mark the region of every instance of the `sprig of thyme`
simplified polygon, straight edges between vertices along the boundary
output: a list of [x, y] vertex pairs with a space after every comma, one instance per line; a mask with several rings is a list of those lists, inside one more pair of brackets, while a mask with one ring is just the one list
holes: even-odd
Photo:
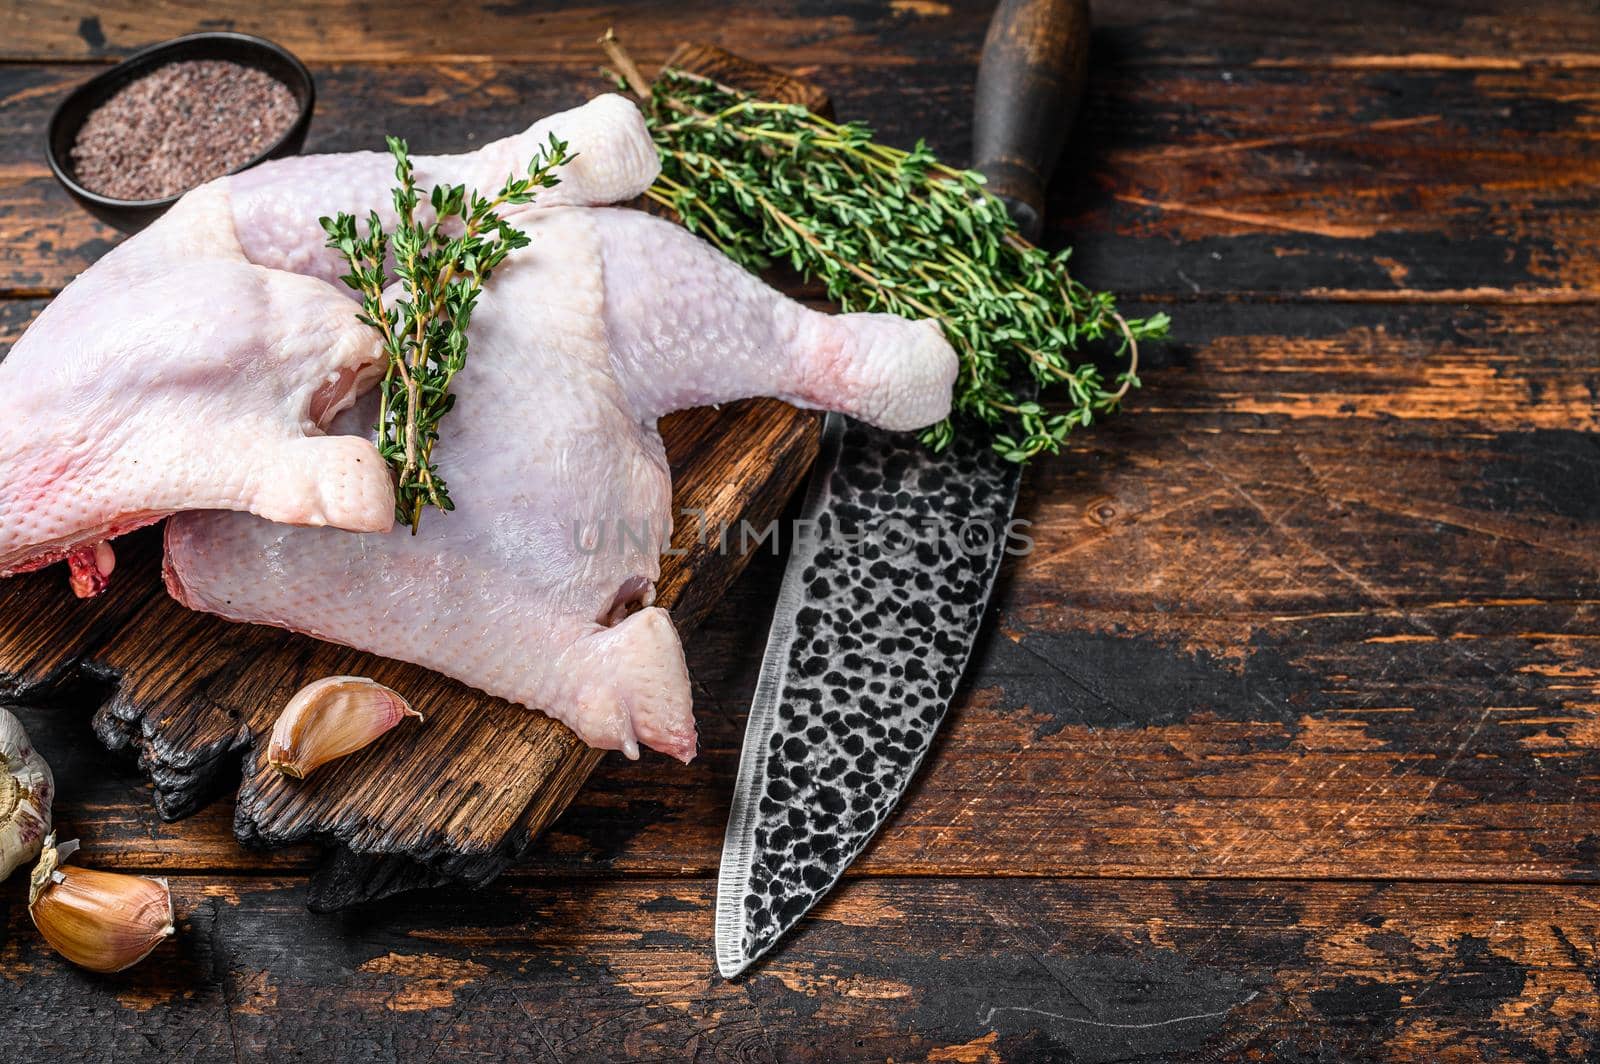
[[[995, 449], [1015, 462], [1058, 450], [1070, 431], [1117, 407], [1137, 379], [1138, 342], [1166, 335], [1167, 315], [1128, 320], [1118, 313], [1113, 295], [1092, 291], [1069, 274], [1067, 250], [1051, 254], [1023, 240], [1001, 202], [984, 190], [982, 174], [943, 165], [921, 140], [909, 152], [877, 143], [866, 124], [832, 122], [799, 105], [767, 101], [671, 67], [648, 86], [613, 37], [601, 41], [623, 75], [617, 80], [640, 97], [662, 161], [662, 175], [646, 194], [738, 262], [757, 271], [779, 261], [824, 284], [830, 298], [846, 311], [882, 311], [938, 321], [961, 358], [961, 371], [953, 399], [954, 412], [993, 427]], [[1109, 339], [1129, 366], [1108, 383], [1095, 363], [1074, 358], [1086, 344]], [[942, 450], [955, 437], [956, 425], [948, 419], [922, 433], [925, 443]], [[1032, 398], [1036, 391], [1060, 400], [1052, 409]]]
[[[387, 358], [375, 438], [379, 451], [396, 475], [396, 519], [417, 531], [425, 507], [451, 511], [455, 506], [432, 458], [441, 420], [455, 405], [450, 386], [467, 359], [469, 321], [485, 282], [511, 252], [528, 245], [529, 237], [496, 213], [505, 206], [528, 203], [538, 191], [560, 182], [554, 171], [571, 159], [567, 144], [553, 135], [530, 160], [525, 177], [511, 176], [491, 199], [461, 185], [440, 185], [423, 196], [418, 190], [407, 143], [401, 138], [387, 137], [388, 149], [395, 159], [394, 207], [399, 220], [391, 234], [375, 211], [368, 214], [365, 236], [359, 236], [356, 218], [348, 213], [319, 219], [329, 239], [327, 246], [342, 253], [351, 269], [341, 280], [363, 297], [359, 320], [379, 331]], [[386, 305], [383, 294], [391, 283], [391, 269], [403, 292]], [[432, 221], [419, 218], [419, 205], [431, 208]]]

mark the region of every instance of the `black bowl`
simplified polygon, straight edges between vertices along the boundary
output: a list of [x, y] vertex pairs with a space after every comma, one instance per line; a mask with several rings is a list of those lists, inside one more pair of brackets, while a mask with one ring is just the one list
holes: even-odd
[[45, 152], [54, 175], [79, 204], [100, 219], [128, 233], [139, 231], [166, 211], [180, 196], [146, 200], [124, 200], [98, 193], [79, 184], [72, 171], [71, 148], [85, 118], [126, 84], [168, 63], [183, 60], [224, 60], [259, 69], [289, 87], [299, 106], [298, 116], [289, 130], [270, 147], [232, 172], [239, 172], [264, 161], [299, 152], [308, 131], [315, 103], [315, 85], [305, 66], [290, 52], [263, 38], [232, 32], [207, 32], [188, 35], [147, 47], [77, 88], [57, 107], [48, 124]]

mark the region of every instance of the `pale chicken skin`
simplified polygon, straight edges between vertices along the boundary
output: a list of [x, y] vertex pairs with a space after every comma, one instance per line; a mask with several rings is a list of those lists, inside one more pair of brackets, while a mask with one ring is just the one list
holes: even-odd
[[511, 217], [533, 239], [491, 278], [472, 321], [470, 355], [434, 456], [458, 509], [426, 514], [419, 536], [393, 526], [393, 481], [372, 444], [371, 386], [382, 369], [376, 335], [357, 321], [354, 297], [335, 280], [345, 266], [324, 244], [319, 215], [375, 211], [392, 223], [393, 160], [379, 152], [282, 160], [192, 191], [167, 216], [86, 271], [44, 312], [0, 367], [0, 576], [68, 558], [80, 594], [103, 589], [115, 563], [106, 539], [168, 515], [166, 582], [180, 602], [238, 620], [272, 624], [433, 668], [492, 694], [551, 713], [591, 744], [636, 756], [642, 744], [686, 760], [696, 751], [689, 682], [678, 637], [666, 612], [650, 604], [671, 522], [671, 483], [655, 421], [670, 410], [758, 395], [839, 410], [892, 429], [919, 428], [946, 415], [958, 361], [936, 325], [881, 315], [821, 315], [786, 299], [679, 227], [634, 211], [599, 208], [640, 194], [657, 175], [656, 150], [633, 104], [608, 95], [468, 155], [416, 159], [420, 188], [449, 181], [489, 190], [525, 166], [553, 130], [578, 153], [555, 187]]
[[[673, 409], [763, 395], [845, 412], [886, 427], [911, 430], [947, 414], [957, 359], [936, 326], [885, 315], [823, 315], [788, 300], [679, 227], [634, 210], [532, 209], [517, 218], [533, 242], [495, 273], [472, 320], [469, 362], [454, 384], [458, 400], [435, 455], [458, 509], [426, 516], [417, 537], [402, 529], [371, 535], [286, 527], [241, 514], [197, 513], [174, 517], [167, 530], [167, 585], [180, 602], [234, 619], [279, 625], [436, 669], [489, 693], [549, 712], [592, 745], [636, 756], [642, 744], [687, 761], [696, 749], [689, 680], [679, 640], [665, 610], [649, 605], [671, 524], [671, 485], [656, 420]], [[335, 421], [335, 431], [361, 432], [373, 415], [359, 407]]]
[[[343, 270], [316, 220], [343, 210], [364, 218], [374, 208], [392, 223], [393, 160], [384, 153], [289, 158], [211, 183], [186, 195], [168, 214], [85, 270], [34, 322], [0, 366], [0, 577], [70, 559], [74, 589], [89, 595], [105, 587], [115, 560], [105, 540], [183, 509], [236, 509], [291, 524], [380, 532], [393, 524], [393, 489], [389, 473], [367, 435], [326, 436], [321, 426], [371, 383], [382, 355], [373, 331], [355, 320], [350, 293], [334, 280]], [[632, 198], [649, 185], [658, 169], [654, 149], [637, 109], [620, 97], [607, 95], [470, 154], [416, 159], [419, 184], [460, 183], [491, 190], [525, 165], [553, 131], [579, 154], [540, 203], [604, 204]]]

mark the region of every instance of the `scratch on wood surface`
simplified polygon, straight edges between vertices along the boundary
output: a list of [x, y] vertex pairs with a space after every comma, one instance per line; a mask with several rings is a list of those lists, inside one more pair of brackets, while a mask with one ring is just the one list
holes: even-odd
[[974, 794], [961, 805], [929, 844], [935, 847], [945, 840], [950, 832], [957, 829], [973, 810], [992, 795], [996, 787], [1010, 772], [1015, 763], [1030, 752], [1030, 747], [1024, 742], [1011, 751], [1003, 760], [997, 761]]
[[1260, 228], [1340, 239], [1364, 239], [1374, 236], [1379, 231], [1373, 226], [1359, 226], [1301, 220], [1168, 200], [1156, 200], [1125, 193], [1119, 193], [1112, 196], [1117, 201], [1162, 211], [1210, 218]]
[[1383, 289], [1352, 289], [1313, 286], [1298, 294], [1297, 298], [1345, 302], [1388, 303], [1476, 303], [1496, 305], [1573, 305], [1591, 303], [1600, 292], [1594, 289], [1575, 287], [1548, 288], [1526, 287], [1505, 288], [1493, 287], [1423, 289], [1411, 288]]
[[1309, 70], [1317, 69], [1396, 70], [1437, 71], [1446, 70], [1518, 71], [1538, 67], [1552, 67], [1564, 69], [1588, 69], [1600, 67], [1600, 54], [1580, 52], [1531, 53], [1519, 56], [1451, 55], [1439, 53], [1382, 54], [1302, 57], [1271, 57], [1254, 59], [1249, 65], [1255, 69]]
[[1162, 161], [1279, 147], [1417, 127], [1434, 123], [1441, 119], [1441, 115], [1434, 114], [1406, 118], [1378, 120], [1367, 124], [1276, 136], [1244, 139], [1210, 144], [1171, 147], [1113, 155], [1113, 161], [1143, 163], [1158, 160]]
[[[1364, 594], [1399, 612], [1401, 617], [1448, 648], [1450, 653], [1486, 670], [1495, 678], [1502, 676], [1505, 671], [1469, 649], [1468, 645], [1448, 638], [1428, 621], [1401, 607], [1394, 596], [1275, 519], [1243, 483], [1212, 461], [1197, 447], [1180, 437], [1185, 445], [1198, 460], [1225, 482], [1265, 520], [1274, 525], [1291, 542], [1315, 554]], [[1453, 746], [1448, 756], [1431, 771], [1431, 778], [1421, 795], [1412, 801], [1402, 817], [1402, 823], [1411, 823], [1449, 776], [1450, 771], [1477, 739], [1484, 726], [1498, 708], [1486, 704], [1467, 723], [1465, 735], [1455, 742], [1455, 736], [1461, 732], [1461, 724], [1451, 729]], [[1324, 837], [1335, 824], [1354, 826], [1375, 801], [1391, 794], [1399, 783], [1413, 772], [1415, 765], [1406, 762], [1397, 776], [1376, 778], [1312, 832], [1314, 837]], [[1324, 855], [1333, 843], [1331, 839], [1323, 844], [1300, 851], [1293, 860], [1300, 861]], [[1368, 795], [1382, 787], [1376, 799], [1368, 800]], [[1277, 484], [1281, 489], [1293, 486]]]
[[[1297, 500], [1274, 517], [1269, 517], [1263, 508], [1256, 509], [1266, 522], [1265, 526], [1259, 529], [1224, 563], [1213, 563], [1197, 570], [1194, 578], [1177, 593], [1180, 600], [1198, 600], [1200, 593], [1208, 589], [1217, 579], [1241, 570], [1248, 570], [1252, 562], [1258, 559], [1258, 545], [1266, 538], [1275, 532], [1282, 536], [1284, 522], [1310, 502], [1309, 496], [1302, 495]], [[1286, 582], [1299, 573], [1301, 567], [1297, 564], [1294, 570], [1283, 577]], [[1255, 591], [1257, 586], [1246, 586], [1246, 591]]]
[[[1313, 544], [1302, 535], [1283, 522], [1283, 517], [1292, 512], [1293, 506], [1280, 515], [1272, 515], [1263, 503], [1239, 480], [1225, 471], [1185, 438], [1180, 436], [1180, 440], [1193, 456], [1230, 487], [1236, 495], [1240, 498], [1288, 542], [1317, 556], [1359, 589], [1371, 596], [1392, 604], [1392, 600], [1375, 592], [1365, 579]], [[1302, 487], [1300, 494], [1318, 494]]]
[[1183, 495], [1164, 505], [1124, 513], [1112, 524], [1098, 527], [1097, 533], [1072, 539], [1059, 547], [1044, 549], [1041, 544], [1028, 554], [1013, 560], [1025, 567], [1047, 562], [1055, 562], [1089, 547], [1103, 545], [1108, 538], [1144, 522], [1159, 520], [1203, 503], [1226, 491], [1224, 487], [1213, 486], [1197, 492]]
[[1203, 1013], [1198, 1013], [1142, 1023], [1118, 1023], [1071, 1016], [1025, 1006], [992, 1006], [985, 1015], [982, 1022], [989, 1025], [998, 1012], [1015, 1012], [1036, 1014], [1067, 1022], [1102, 1028], [1125, 1030], [1145, 1030], [1198, 1020], [1219, 1018], [1252, 1001], [1259, 995], [1259, 991], [1253, 991], [1243, 999], [1221, 1010]]
[[214, 897], [211, 901], [210, 924], [208, 937], [212, 958], [212, 976], [221, 991], [219, 997], [229, 1039], [234, 1064], [241, 1064], [240, 1048], [234, 1008], [231, 972], [226, 960], [228, 953], [224, 945], [221, 912], [221, 904]]
[[[1375, 616], [1402, 616], [1411, 612], [1446, 612], [1463, 610], [1508, 609], [1542, 606], [1558, 606], [1583, 607], [1600, 605], [1600, 600], [1579, 597], [1570, 599], [1517, 597], [1498, 598], [1492, 597], [1481, 599], [1460, 599], [1418, 604], [1405, 607], [1314, 611], [1272, 615], [1266, 619], [1274, 623], [1286, 623], [1312, 620]], [[1523, 634], [1527, 638], [1586, 638], [1585, 636], [1566, 633], [1544, 633], [1531, 632]]]
[[[1184, 845], [1196, 856], [1203, 851], [1193, 840], [1189, 832], [1174, 815], [1168, 803], [1158, 800], [1149, 790], [1138, 773], [1132, 771], [1101, 735], [1101, 730], [1084, 721], [1085, 730], [1099, 748], [1106, 763], [1114, 767], [1129, 783], [1138, 788], [1145, 799], [1159, 811], [1159, 815], [1172, 826]], [[1084, 693], [1100, 700], [1131, 723], [1137, 723], [1136, 718], [1103, 692], [1096, 691], [1056, 662], [1027, 646], [1024, 641], [1012, 638], [1013, 642], [1025, 653], [1031, 656]]]
[[[1480, 513], [1449, 504], [1373, 491], [1346, 491], [1337, 497], [1339, 502], [1360, 504], [1393, 515], [1431, 523], [1446, 524], [1498, 540], [1509, 540], [1541, 550], [1560, 554], [1588, 563], [1600, 565], [1600, 549], [1590, 548], [1567, 535], [1541, 535], [1514, 522], [1494, 520]], [[1303, 485], [1274, 481], [1263, 483], [1277, 489], [1306, 494], [1312, 490]]]
[[541, 1013], [537, 1013], [530, 1007], [517, 986], [513, 983], [506, 986], [510, 996], [519, 1010], [528, 1021], [530, 1028], [557, 1064], [564, 1064], [565, 1059], [547, 1035], [543, 1022], [546, 1017]]

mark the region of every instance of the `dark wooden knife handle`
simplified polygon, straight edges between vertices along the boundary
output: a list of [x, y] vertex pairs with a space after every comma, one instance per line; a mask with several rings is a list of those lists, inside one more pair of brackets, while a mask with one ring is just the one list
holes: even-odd
[[988, 189], [1007, 203], [1024, 236], [1036, 241], [1042, 228], [1046, 189], [1065, 144], [1081, 98], [1087, 70], [1089, 35], [1088, 0], [1000, 0], [987, 31], [978, 76], [975, 101], [974, 167], [988, 177]]

